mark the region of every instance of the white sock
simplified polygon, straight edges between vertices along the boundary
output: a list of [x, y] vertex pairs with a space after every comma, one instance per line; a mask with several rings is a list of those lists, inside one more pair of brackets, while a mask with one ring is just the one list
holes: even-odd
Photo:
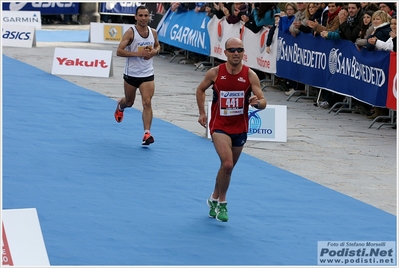
[[125, 110], [121, 108], [119, 103], [118, 106], [119, 111], [123, 111], [122, 112]]
[[227, 203], [227, 201], [218, 201], [219, 204], [223, 204]]
[[218, 199], [213, 198], [213, 194], [211, 194], [210, 201], [218, 201]]
[[144, 134], [149, 133], [150, 133], [150, 130], [146, 130], [145, 129]]

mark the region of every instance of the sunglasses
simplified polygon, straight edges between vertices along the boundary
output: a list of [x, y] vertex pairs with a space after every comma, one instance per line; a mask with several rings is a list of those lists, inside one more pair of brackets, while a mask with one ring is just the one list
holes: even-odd
[[235, 53], [236, 52], [240, 53], [244, 51], [244, 48], [226, 48], [227, 51], [231, 53]]

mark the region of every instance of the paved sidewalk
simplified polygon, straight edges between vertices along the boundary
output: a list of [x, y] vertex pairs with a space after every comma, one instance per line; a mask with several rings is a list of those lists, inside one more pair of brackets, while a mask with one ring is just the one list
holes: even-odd
[[[313, 100], [300, 100], [295, 103], [295, 97], [288, 101], [286, 95], [280, 90], [268, 86], [264, 93], [269, 105], [287, 105], [288, 139], [286, 143], [248, 141], [244, 152], [286, 170], [367, 203], [395, 215], [397, 214], [397, 132], [389, 126], [376, 130], [380, 123], [376, 123], [371, 129], [368, 128], [371, 121], [362, 115], [349, 113], [329, 114], [327, 110], [313, 106]], [[205, 129], [198, 124], [198, 111], [195, 98], [195, 90], [206, 71], [196, 70], [194, 64], [179, 64], [177, 59], [170, 63], [171, 55], [154, 57], [156, 89], [153, 101], [154, 116], [170, 122], [205, 138]], [[50, 43], [38, 42], [36, 47], [30, 49], [3, 47], [3, 54], [39, 68], [51, 74], [54, 47], [67, 47], [72, 48], [113, 50], [113, 68], [114, 76], [107, 78], [98, 78], [71, 76], [60, 76], [63, 78], [85, 88], [98, 92], [116, 100], [123, 96], [122, 73], [125, 59], [114, 56], [118, 45], [67, 42], [61, 43]], [[45, 26], [43, 29], [88, 29], [88, 26], [62, 26]], [[139, 94], [134, 107], [141, 110], [141, 102]], [[211, 90], [207, 90], [207, 100], [211, 100]], [[111, 115], [115, 107], [109, 107]], [[267, 178], [267, 173], [258, 175]]]

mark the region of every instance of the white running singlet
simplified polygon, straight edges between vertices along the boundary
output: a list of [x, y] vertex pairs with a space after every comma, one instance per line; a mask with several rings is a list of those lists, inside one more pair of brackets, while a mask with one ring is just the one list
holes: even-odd
[[[127, 57], [124, 70], [124, 74], [133, 77], [148, 77], [154, 74], [153, 59], [146, 60], [142, 57]], [[147, 38], [143, 38], [138, 32], [135, 26], [132, 27], [134, 33], [133, 42], [125, 48], [126, 51], [135, 52], [141, 51], [146, 48], [153, 49], [154, 47], [154, 42], [155, 42], [151, 28], [147, 26], [149, 33]]]

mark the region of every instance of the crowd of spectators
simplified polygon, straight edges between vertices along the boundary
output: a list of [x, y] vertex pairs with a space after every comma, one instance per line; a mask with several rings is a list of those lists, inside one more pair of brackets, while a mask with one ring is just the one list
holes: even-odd
[[[211, 19], [214, 15], [219, 19], [225, 18], [227, 23], [232, 24], [241, 23], [252, 32], [257, 33], [265, 27], [269, 27], [269, 35], [266, 41], [266, 53], [270, 53], [273, 42], [273, 36], [278, 28], [293, 35], [306, 34], [311, 37], [318, 35], [326, 39], [335, 40], [343, 39], [351, 41], [359, 50], [364, 49], [370, 51], [375, 50], [396, 51], [396, 7], [396, 3], [356, 2], [326, 2], [322, 3], [312, 2], [293, 2], [283, 3], [263, 2], [259, 3], [251, 2], [172, 2], [163, 4], [168, 8], [177, 13], [193, 10], [197, 12], [205, 12]], [[321, 89], [320, 97], [315, 105], [322, 108], [329, 108], [338, 102], [342, 102], [344, 96]], [[298, 82], [281, 78], [285, 92], [289, 96], [299, 92], [303, 92], [306, 86]], [[382, 109], [358, 103], [368, 118], [373, 119], [387, 112]]]
[[[270, 49], [272, 45], [272, 37], [278, 28], [295, 36], [299, 34], [309, 34], [310, 37], [319, 35], [325, 39], [336, 40], [342, 39], [351, 41], [359, 50], [364, 49], [369, 51], [376, 50], [396, 51], [396, 3], [354, 2], [327, 2], [323, 3], [307, 2], [274, 3], [270, 2], [257, 3], [251, 2], [235, 2], [189, 3], [171, 2], [171, 8], [172, 12], [183, 12], [194, 9], [198, 12], [206, 12], [209, 17], [215, 16], [219, 19], [225, 18], [230, 25], [241, 22], [250, 30], [257, 34], [264, 27], [270, 27], [270, 33], [266, 42], [266, 53], [270, 53]], [[342, 102], [344, 96], [321, 89], [320, 100], [314, 105], [323, 108], [329, 108], [338, 102]], [[285, 93], [290, 96], [299, 91], [303, 91], [304, 85], [299, 82], [283, 79], [284, 83]], [[368, 118], [373, 119], [387, 112], [382, 109], [358, 103]]]

